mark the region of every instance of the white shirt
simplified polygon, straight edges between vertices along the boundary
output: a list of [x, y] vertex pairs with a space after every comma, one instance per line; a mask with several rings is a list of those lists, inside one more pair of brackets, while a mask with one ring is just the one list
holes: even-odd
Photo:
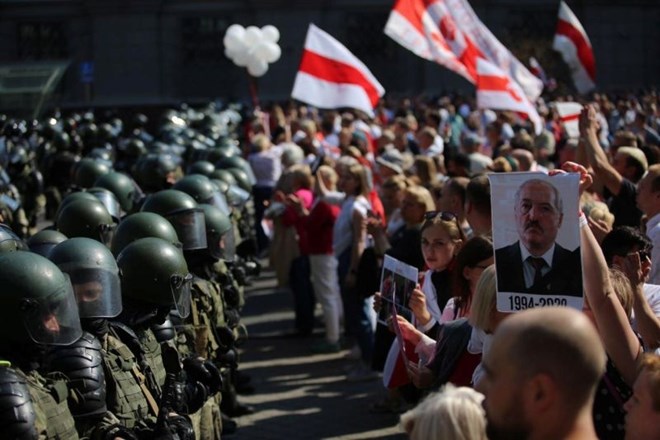
[[339, 257], [342, 253], [351, 247], [354, 241], [352, 225], [352, 217], [354, 211], [358, 211], [362, 216], [366, 218], [367, 213], [371, 206], [367, 199], [363, 196], [351, 196], [346, 198], [343, 204], [334, 226], [333, 233], [333, 247], [335, 256]]
[[[484, 355], [489, 351], [492, 343], [492, 335], [486, 334], [483, 330], [473, 327], [470, 340], [467, 349], [470, 354], [481, 354], [483, 359]], [[481, 361], [473, 372], [472, 381], [473, 387], [476, 387], [478, 383], [483, 377], [485, 373]]]
[[480, 173], [487, 169], [488, 166], [492, 165], [493, 161], [490, 157], [478, 152], [474, 152], [469, 154], [468, 156], [470, 160], [470, 172], [474, 174]]
[[653, 247], [651, 258], [652, 265], [648, 283], [653, 284], [660, 285], [660, 214], [657, 214], [649, 219], [646, 226], [646, 236], [652, 241]]
[[280, 177], [282, 171], [281, 156], [281, 149], [275, 146], [274, 146], [262, 152], [250, 154], [248, 157], [248, 161], [256, 178], [256, 186], [274, 187]]

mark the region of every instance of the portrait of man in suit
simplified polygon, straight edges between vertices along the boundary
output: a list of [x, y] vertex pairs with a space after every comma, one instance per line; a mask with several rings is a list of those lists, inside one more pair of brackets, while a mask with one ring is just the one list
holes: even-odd
[[496, 249], [496, 263], [498, 291], [540, 294], [556, 294], [582, 296], [582, 281], [580, 251], [579, 246], [574, 250], [565, 249], [556, 240], [564, 218], [562, 198], [557, 188], [545, 180], [533, 178], [522, 183], [516, 192], [514, 203], [514, 212], [518, 241], [507, 246]]

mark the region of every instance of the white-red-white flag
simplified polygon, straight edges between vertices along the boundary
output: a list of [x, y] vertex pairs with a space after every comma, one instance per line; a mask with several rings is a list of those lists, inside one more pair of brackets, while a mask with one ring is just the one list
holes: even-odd
[[541, 94], [543, 83], [537, 78], [500, 43], [497, 39], [479, 19], [466, 0], [397, 0], [390, 14], [384, 32], [404, 47], [421, 57], [438, 63], [461, 75], [472, 83], [476, 83], [476, 66], [478, 58], [485, 58], [498, 66], [519, 84], [530, 99], [534, 100]]
[[585, 31], [580, 22], [564, 1], [560, 1], [557, 26], [553, 44], [553, 49], [557, 50], [568, 65], [575, 85], [578, 92], [582, 94], [586, 93], [595, 88], [596, 72], [596, 67], [595, 60], [591, 44]]
[[579, 138], [579, 117], [583, 107], [582, 105], [576, 102], [556, 102], [551, 105], [555, 108], [566, 133], [569, 138]]
[[373, 110], [385, 90], [372, 74], [367, 67], [344, 46], [330, 35], [314, 25], [310, 24], [307, 34], [301, 63], [294, 84], [292, 94], [293, 98], [320, 108], [327, 108], [331, 109], [345, 107], [357, 109], [373, 116]]
[[542, 131], [543, 127], [542, 121], [534, 106], [525, 95], [519, 85], [509, 78], [507, 74], [494, 64], [481, 58], [477, 60], [477, 91], [476, 95], [477, 101], [477, 107], [480, 109], [509, 110], [526, 115], [534, 125], [534, 131], [537, 135]]
[[542, 81], [544, 85], [547, 84], [547, 77], [544, 70], [538, 61], [535, 57], [530, 57], [529, 61], [530, 71], [538, 78]]

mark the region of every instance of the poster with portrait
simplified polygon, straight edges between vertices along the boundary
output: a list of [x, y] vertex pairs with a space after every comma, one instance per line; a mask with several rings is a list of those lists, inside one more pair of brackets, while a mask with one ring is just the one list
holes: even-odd
[[515, 312], [534, 307], [551, 306], [567, 306], [582, 310], [583, 292], [579, 223], [578, 219], [579, 205], [579, 175], [575, 173], [550, 176], [543, 173], [528, 172], [524, 173], [490, 173], [491, 196], [497, 289], [497, 310], [504, 312]]
[[413, 290], [418, 282], [418, 269], [402, 262], [390, 256], [385, 255], [381, 277], [380, 291], [382, 299], [381, 306], [378, 316], [378, 322], [387, 326], [387, 319], [392, 316], [393, 311], [398, 314], [404, 317], [410, 322], [412, 322], [412, 312], [408, 306], [408, 301]]

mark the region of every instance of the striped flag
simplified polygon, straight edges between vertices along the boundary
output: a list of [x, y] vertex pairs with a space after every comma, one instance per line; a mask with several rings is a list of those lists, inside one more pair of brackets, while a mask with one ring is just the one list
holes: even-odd
[[547, 77], [544, 70], [538, 61], [535, 57], [530, 57], [529, 61], [530, 71], [543, 82], [544, 85], [546, 85], [548, 81], [547, 82]]
[[568, 65], [575, 85], [578, 92], [582, 94], [586, 93], [595, 88], [596, 66], [591, 44], [584, 29], [577, 18], [564, 1], [560, 2], [557, 27], [553, 43], [553, 49], [557, 50]]
[[398, 0], [391, 12], [384, 33], [409, 50], [421, 57], [440, 64], [462, 76], [472, 83], [476, 83], [476, 67], [478, 58], [485, 58], [499, 67], [518, 83], [524, 92], [531, 100], [535, 100], [541, 93], [543, 85], [490, 31], [479, 19], [466, 0]]
[[535, 133], [538, 134], [542, 131], [543, 127], [542, 121], [534, 106], [526, 96], [519, 85], [508, 77], [508, 75], [499, 68], [487, 60], [480, 58], [477, 62], [477, 79], [476, 83], [477, 89], [477, 108], [482, 109], [508, 110], [523, 114], [527, 116], [533, 124]]
[[372, 74], [367, 67], [344, 46], [331, 36], [311, 23], [306, 37], [302, 60], [294, 84], [292, 94], [293, 98], [317, 107], [331, 109], [345, 107], [357, 109], [374, 116], [373, 110], [385, 90]]
[[576, 102], [556, 102], [551, 105], [555, 108], [566, 133], [569, 138], [579, 138], [579, 117], [583, 107], [582, 105]]

